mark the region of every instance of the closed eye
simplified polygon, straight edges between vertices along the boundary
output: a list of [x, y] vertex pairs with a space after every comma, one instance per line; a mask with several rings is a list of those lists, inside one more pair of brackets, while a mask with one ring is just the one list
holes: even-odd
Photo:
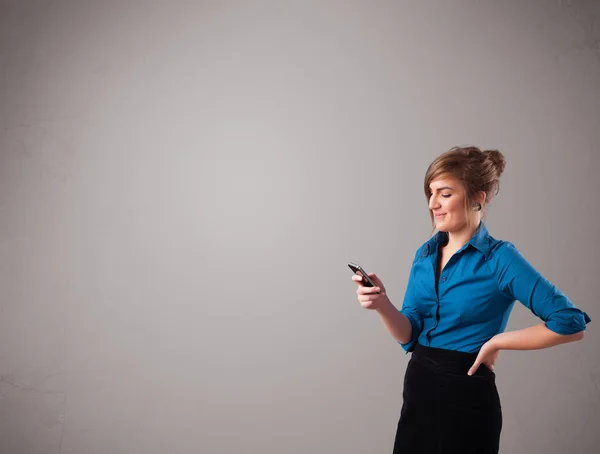
[[[451, 197], [453, 195], [451, 194], [442, 194], [442, 197], [447, 198]], [[430, 197], [434, 194], [430, 193], [429, 196]]]

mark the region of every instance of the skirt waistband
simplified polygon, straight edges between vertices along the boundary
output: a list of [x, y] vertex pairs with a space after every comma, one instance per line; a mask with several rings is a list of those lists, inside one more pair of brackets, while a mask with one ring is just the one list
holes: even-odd
[[[411, 357], [419, 362], [429, 366], [440, 372], [448, 372], [466, 374], [477, 358], [477, 353], [472, 353], [426, 346], [417, 343]], [[474, 374], [476, 375], [494, 377], [495, 373], [482, 363]]]

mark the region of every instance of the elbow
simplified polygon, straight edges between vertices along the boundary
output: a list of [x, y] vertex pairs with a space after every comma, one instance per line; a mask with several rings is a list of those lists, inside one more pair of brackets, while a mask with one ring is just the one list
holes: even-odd
[[557, 316], [555, 317], [550, 317], [550, 319], [546, 321], [546, 327], [558, 334], [563, 338], [562, 342], [568, 342], [579, 341], [584, 338], [584, 334], [586, 322], [582, 319], [562, 316], [562, 317]]
[[558, 337], [562, 337], [562, 341], [559, 342], [562, 343], [568, 343], [572, 342], [581, 341], [584, 337], [584, 331], [574, 333], [570, 334], [563, 334]]

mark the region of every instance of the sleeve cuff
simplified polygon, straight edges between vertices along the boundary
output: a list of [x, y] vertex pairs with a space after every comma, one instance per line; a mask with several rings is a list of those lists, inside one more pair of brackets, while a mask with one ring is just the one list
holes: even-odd
[[412, 331], [412, 335], [411, 340], [407, 343], [403, 344], [398, 342], [405, 351], [407, 353], [414, 351], [420, 332], [420, 328], [417, 322], [409, 312], [405, 312], [401, 310], [400, 312], [407, 317], [411, 324]]
[[405, 344], [398, 342], [403, 349], [404, 349], [406, 354], [407, 354], [410, 352], [414, 351], [416, 344], [416, 339], [412, 339], [409, 343]]
[[546, 321], [546, 327], [552, 331], [562, 335], [568, 335], [577, 333], [585, 330], [587, 322], [588, 323], [592, 321], [588, 314], [582, 311], [578, 311], [577, 313], [555, 313], [551, 318]]

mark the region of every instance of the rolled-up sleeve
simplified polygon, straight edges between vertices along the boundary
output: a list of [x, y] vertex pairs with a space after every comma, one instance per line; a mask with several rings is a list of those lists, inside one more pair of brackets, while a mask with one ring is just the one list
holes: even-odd
[[514, 299], [519, 301], [535, 315], [545, 322], [547, 328], [559, 334], [566, 335], [577, 333], [586, 330], [586, 324], [592, 321], [588, 314], [576, 307], [564, 293], [548, 280], [530, 264], [512, 243], [506, 241], [501, 247], [498, 264], [498, 276], [500, 288]]
[[422, 318], [418, 310], [417, 303], [415, 296], [415, 285], [414, 270], [415, 262], [413, 261], [405, 294], [400, 312], [407, 317], [410, 322], [412, 329], [412, 335], [410, 341], [407, 343], [403, 344], [399, 342], [406, 353], [411, 352], [414, 350], [418, 338], [423, 328], [423, 323]]

